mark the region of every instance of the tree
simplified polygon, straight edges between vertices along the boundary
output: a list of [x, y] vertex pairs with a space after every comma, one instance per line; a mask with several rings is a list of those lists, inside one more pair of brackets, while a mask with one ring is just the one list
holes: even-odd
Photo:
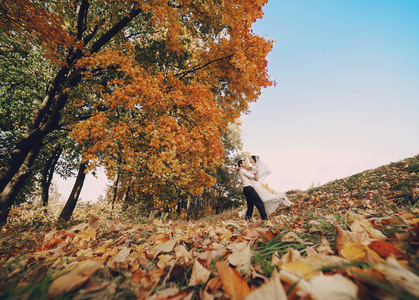
[[[27, 129], [27, 125], [33, 117], [33, 111], [36, 110], [37, 104], [41, 99], [41, 94], [45, 93], [46, 87], [50, 79], [53, 67], [46, 58], [45, 59], [37, 48], [29, 52], [24, 46], [20, 44], [18, 39], [7, 36], [4, 32], [0, 31], [0, 129], [0, 165], [4, 166], [7, 162], [7, 158], [18, 140], [21, 138]], [[38, 187], [37, 182], [45, 161], [45, 157], [37, 157], [30, 171], [27, 180], [23, 183], [16, 194], [16, 199], [15, 203], [20, 203], [29, 199], [35, 194]], [[42, 156], [47, 153], [42, 153]]]
[[85, 158], [95, 164], [104, 163], [111, 175], [116, 164], [112, 157], [114, 151], [122, 153], [127, 171], [140, 175], [136, 188], [151, 193], [161, 186], [172, 182], [181, 187], [190, 186], [194, 192], [202, 191], [203, 187], [213, 184], [214, 180], [207, 172], [221, 163], [223, 152], [222, 136], [228, 123], [233, 121], [248, 109], [248, 103], [257, 100], [261, 88], [272, 84], [267, 75], [266, 56], [273, 44], [251, 32], [251, 24], [263, 15], [261, 8], [267, 1], [173, 0], [136, 1], [72, 0], [55, 1], [5, 0], [0, 3], [0, 30], [28, 51], [37, 49], [58, 66], [40, 101], [35, 101], [37, 108], [22, 135], [14, 145], [0, 171], [0, 223], [4, 223], [17, 193], [26, 179], [46, 137], [65, 126], [72, 131]]
[[76, 179], [75, 183], [67, 201], [58, 219], [61, 220], [68, 221], [71, 217], [80, 195], [84, 182], [86, 174], [86, 172], [87, 162], [84, 161], [80, 163], [80, 165], [79, 170]]
[[42, 172], [41, 183], [42, 192], [41, 199], [42, 204], [46, 207], [48, 204], [49, 195], [49, 191], [51, 184], [55, 168], [61, 155], [62, 151], [61, 145], [57, 145], [54, 150], [52, 154], [47, 160], [44, 167]]
[[217, 214], [230, 208], [239, 206], [242, 202], [243, 197], [242, 194], [242, 189], [238, 180], [237, 174], [230, 171], [231, 168], [236, 166], [237, 161], [240, 157], [242, 148], [241, 131], [241, 127], [242, 121], [238, 118], [235, 122], [228, 124], [227, 129], [222, 139], [223, 144], [225, 149], [225, 153], [222, 166], [217, 166], [215, 173], [211, 175], [216, 178], [216, 182], [213, 186], [206, 188], [201, 198], [206, 199], [206, 205], [212, 208], [212, 211]]

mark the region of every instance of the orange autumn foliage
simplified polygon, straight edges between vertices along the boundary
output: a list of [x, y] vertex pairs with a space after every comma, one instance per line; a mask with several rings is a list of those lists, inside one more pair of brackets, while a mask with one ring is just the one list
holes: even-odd
[[[56, 12], [47, 12], [48, 3], [35, 3], [29, 0], [21, 0], [17, 1], [11, 0], [4, 0], [0, 2], [0, 29], [4, 30], [9, 35], [13, 36], [29, 48], [38, 43], [44, 51], [45, 55], [55, 63], [59, 63], [65, 65], [64, 61], [60, 60], [56, 49], [60, 46], [81, 48], [82, 44], [66, 32], [63, 22], [63, 18]], [[59, 6], [65, 4], [56, 4]], [[46, 5], [44, 8], [42, 5]]]
[[[35, 116], [29, 131], [39, 133], [38, 141], [57, 130], [69, 129], [74, 139], [70, 141], [92, 168], [104, 165], [110, 178], [120, 171], [122, 183], [144, 194], [154, 196], [169, 185], [194, 193], [201, 193], [204, 187], [214, 184], [214, 180], [209, 173], [222, 163], [224, 147], [221, 139], [228, 124], [248, 112], [249, 104], [257, 100], [263, 88], [275, 84], [268, 77], [266, 56], [272, 48], [272, 42], [255, 34], [251, 28], [252, 24], [263, 15], [262, 8], [267, 0], [250, 1], [244, 0], [174, 1], [160, 0], [134, 1], [130, 0], [108, 1], [97, 0], [53, 1], [6, 0], [1, 2], [0, 28], [23, 44], [27, 43], [27, 49], [40, 48], [52, 62], [61, 65]], [[9, 163], [12, 178], [13, 164], [21, 164], [23, 160]]]
[[[152, 194], [168, 183], [196, 193], [201, 193], [204, 187], [214, 184], [214, 180], [207, 172], [222, 162], [224, 150], [221, 138], [228, 124], [247, 111], [249, 102], [256, 101], [261, 88], [274, 84], [268, 79], [266, 57], [273, 44], [252, 33], [250, 26], [261, 14], [262, 0], [258, 5], [238, 0], [234, 5], [226, 2], [218, 5], [214, 3], [203, 4], [199, 9], [187, 1], [180, 2], [178, 9], [167, 5], [167, 1], [155, 1], [144, 5], [143, 9], [153, 14], [152, 25], [157, 33], [148, 35], [148, 42], [125, 40], [124, 44], [103, 50], [93, 55], [87, 55], [78, 61], [77, 66], [82, 69], [87, 83], [96, 69], [115, 70], [118, 75], [103, 85], [83, 86], [83, 93], [93, 95], [84, 99], [84, 107], [96, 108], [101, 107], [107, 109], [94, 111], [90, 119], [72, 124], [73, 133], [79, 143], [85, 145], [85, 158], [93, 161], [103, 156], [110, 177], [122, 166], [117, 161], [122, 161], [126, 182], [135, 179], [134, 187], [146, 193]], [[135, 54], [137, 48], [146, 49], [151, 43], [160, 43], [159, 50], [175, 57], [165, 66], [160, 66], [161, 60], [152, 66], [149, 61], [140, 61]], [[194, 17], [214, 31], [213, 36], [207, 36], [181, 19], [186, 15]], [[179, 64], [178, 57], [182, 55], [189, 57]], [[203, 21], [202, 14], [208, 17]]]

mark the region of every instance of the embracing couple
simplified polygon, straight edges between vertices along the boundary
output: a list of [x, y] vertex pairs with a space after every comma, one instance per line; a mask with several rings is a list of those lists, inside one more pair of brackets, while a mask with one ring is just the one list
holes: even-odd
[[246, 220], [252, 219], [253, 210], [256, 205], [262, 219], [263, 220], [268, 220], [268, 216], [275, 211], [280, 204], [283, 204], [288, 207], [292, 204], [290, 200], [283, 193], [273, 194], [264, 189], [262, 185], [263, 180], [272, 172], [261, 160], [258, 156], [253, 155], [250, 158], [251, 167], [247, 165], [246, 161], [242, 159], [238, 161], [238, 167], [231, 170], [234, 171], [238, 171], [239, 176], [243, 186], [243, 194], [246, 196], [247, 208], [239, 212], [239, 216], [246, 215]]

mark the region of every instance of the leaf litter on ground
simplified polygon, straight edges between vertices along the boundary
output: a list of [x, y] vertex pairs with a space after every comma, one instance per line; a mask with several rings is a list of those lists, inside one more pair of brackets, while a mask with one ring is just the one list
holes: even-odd
[[415, 206], [418, 199], [418, 157], [368, 171], [309, 190], [289, 193], [294, 205], [288, 209], [280, 209], [271, 216], [269, 222], [261, 222], [257, 214], [251, 223], [238, 217], [238, 209], [195, 221], [150, 219], [140, 224], [97, 215], [66, 228], [52, 224], [45, 226], [25, 227], [15, 220], [2, 229], [0, 239], [0, 298], [5, 299], [46, 299], [55, 298], [88, 299], [100, 297], [107, 299], [260, 299], [261, 295], [268, 299], [419, 299], [419, 209]]

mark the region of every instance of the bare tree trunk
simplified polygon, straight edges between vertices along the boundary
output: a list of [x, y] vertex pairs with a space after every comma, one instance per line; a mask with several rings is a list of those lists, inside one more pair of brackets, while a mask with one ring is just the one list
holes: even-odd
[[117, 196], [117, 192], [119, 181], [119, 177], [120, 175], [119, 170], [118, 170], [115, 176], [113, 191], [112, 200], [112, 212], [114, 208], [114, 204]]
[[24, 161], [18, 171], [5, 187], [0, 195], [0, 225], [4, 225], [7, 221], [7, 219], [10, 209], [13, 204], [17, 194], [24, 184], [30, 173], [31, 167], [34, 161], [42, 146], [41, 142], [33, 144], [31, 150], [26, 157]]
[[128, 199], [130, 191], [130, 183], [132, 182], [129, 182], [129, 184], [126, 189], [126, 190], [122, 198], [122, 203], [125, 203]]
[[45, 208], [48, 205], [49, 191], [53, 176], [56, 165], [62, 152], [62, 148], [58, 145], [55, 149], [53, 153], [47, 161], [46, 165], [44, 167], [42, 174], [41, 184], [42, 190], [42, 203]]
[[86, 176], [85, 171], [87, 166], [87, 162], [82, 162], [79, 169], [75, 184], [74, 185], [71, 193], [58, 219], [61, 220], [68, 221], [71, 217], [75, 207], [79, 198], [80, 193]]
[[17, 194], [22, 187], [25, 181], [29, 175], [34, 161], [42, 147], [43, 138], [50, 133], [58, 128], [58, 124], [61, 117], [60, 112], [68, 97], [67, 94], [61, 93], [58, 97], [56, 105], [51, 107], [51, 111], [45, 112], [45, 107], [49, 101], [49, 96], [46, 97], [28, 131], [17, 144], [15, 148], [9, 156], [8, 161], [0, 168], [0, 210], [0, 224], [6, 222], [9, 211], [15, 200]]

